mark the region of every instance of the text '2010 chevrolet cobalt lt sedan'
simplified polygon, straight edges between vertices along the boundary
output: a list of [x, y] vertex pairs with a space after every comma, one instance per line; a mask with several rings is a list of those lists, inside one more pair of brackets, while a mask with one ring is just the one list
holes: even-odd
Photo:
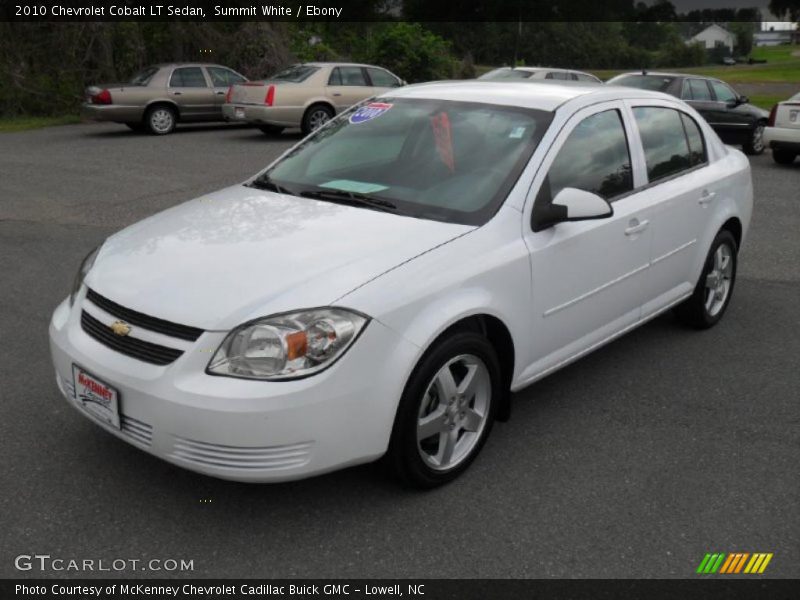
[[112, 235], [82, 262], [71, 295], [55, 310], [49, 331], [59, 389], [73, 406], [118, 437], [172, 463], [216, 477], [264, 482], [299, 478], [382, 457], [403, 480], [422, 487], [448, 482], [466, 469], [485, 443], [494, 421], [508, 416], [510, 394], [668, 309], [698, 328], [718, 323], [731, 299], [739, 251], [751, 217], [752, 187], [748, 160], [737, 150], [726, 147], [691, 107], [665, 94], [628, 88], [472, 81], [409, 86], [349, 109], [302, 141], [251, 180], [164, 211]]

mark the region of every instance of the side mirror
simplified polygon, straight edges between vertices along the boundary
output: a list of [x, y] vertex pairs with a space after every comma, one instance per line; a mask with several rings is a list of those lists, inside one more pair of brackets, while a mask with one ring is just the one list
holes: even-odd
[[737, 104], [739, 105], [749, 103], [749, 98], [746, 96], [739, 96], [737, 99]]
[[593, 193], [578, 189], [566, 187], [562, 189], [556, 196], [549, 205], [539, 207], [534, 204], [533, 215], [533, 231], [541, 231], [561, 222], [607, 218], [613, 215], [613, 207], [603, 198]]

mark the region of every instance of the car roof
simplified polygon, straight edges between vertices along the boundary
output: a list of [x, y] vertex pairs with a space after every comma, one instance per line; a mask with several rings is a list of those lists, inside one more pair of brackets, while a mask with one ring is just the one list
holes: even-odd
[[622, 73], [614, 77], [633, 75], [678, 78], [691, 78], [717, 80], [716, 78], [690, 73], [678, 73], [655, 71], [648, 71], [644, 72], [640, 71], [634, 71], [632, 72]]
[[215, 67], [230, 68], [223, 65], [217, 63], [199, 62], [172, 62], [168, 63], [162, 63], [156, 64], [151, 66], [159, 68], [170, 68], [181, 67], [194, 66], [211, 67]]
[[347, 62], [330, 62], [314, 61], [312, 62], [300, 63], [302, 64], [312, 66], [320, 66], [318, 67], [327, 66], [335, 67], [338, 66], [345, 66], [366, 67], [370, 67], [383, 68], [375, 65], [361, 63]]
[[675, 100], [674, 97], [663, 93], [620, 86], [602, 86], [589, 82], [529, 82], [478, 80], [446, 81], [412, 85], [395, 89], [385, 95], [395, 97], [462, 101], [512, 106], [550, 111], [554, 111], [563, 104], [579, 98], [584, 99], [589, 103], [631, 98], [646, 98]]

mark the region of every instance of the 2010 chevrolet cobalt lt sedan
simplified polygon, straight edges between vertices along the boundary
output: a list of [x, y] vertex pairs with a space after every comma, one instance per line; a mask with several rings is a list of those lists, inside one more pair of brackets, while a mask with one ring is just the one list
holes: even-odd
[[399, 89], [345, 111], [246, 182], [171, 208], [114, 234], [82, 261], [71, 295], [54, 311], [49, 332], [58, 385], [70, 404], [114, 435], [174, 464], [220, 478], [261, 482], [295, 479], [381, 458], [405, 481], [423, 487], [445, 483], [462, 473], [479, 453], [496, 420], [508, 417], [511, 394], [670, 308], [694, 327], [707, 328], [720, 321], [733, 294], [738, 254], [751, 220], [752, 188], [748, 161], [740, 151], [724, 146], [704, 120], [683, 101], [661, 93], [628, 88], [474, 81], [427, 84]]

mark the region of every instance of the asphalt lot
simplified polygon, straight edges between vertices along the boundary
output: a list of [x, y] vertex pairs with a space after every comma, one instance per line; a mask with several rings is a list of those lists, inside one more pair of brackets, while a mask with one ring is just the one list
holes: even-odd
[[[0, 301], [0, 456], [0, 578], [42, 574], [14, 570], [14, 556], [38, 553], [67, 558], [193, 558], [195, 577], [691, 577], [705, 552], [774, 552], [767, 575], [800, 578], [800, 232], [800, 160], [791, 167], [775, 166], [768, 153], [752, 160], [757, 203], [731, 306], [720, 326], [702, 334], [682, 328], [667, 315], [516, 395], [512, 421], [497, 426], [481, 456], [465, 476], [445, 488], [421, 494], [399, 488], [372, 464], [305, 481], [275, 485], [247, 485], [214, 480], [171, 466], [108, 435], [70, 408], [57, 391], [49, 358], [47, 326], [51, 311], [67, 293], [81, 257], [111, 233], [157, 211], [246, 178], [299, 138], [289, 135], [269, 139], [256, 130], [214, 126], [185, 128], [163, 139], [134, 134], [119, 125], [75, 125], [0, 136], [0, 257], [3, 267]], [[134, 577], [166, 573], [125, 573]]]

